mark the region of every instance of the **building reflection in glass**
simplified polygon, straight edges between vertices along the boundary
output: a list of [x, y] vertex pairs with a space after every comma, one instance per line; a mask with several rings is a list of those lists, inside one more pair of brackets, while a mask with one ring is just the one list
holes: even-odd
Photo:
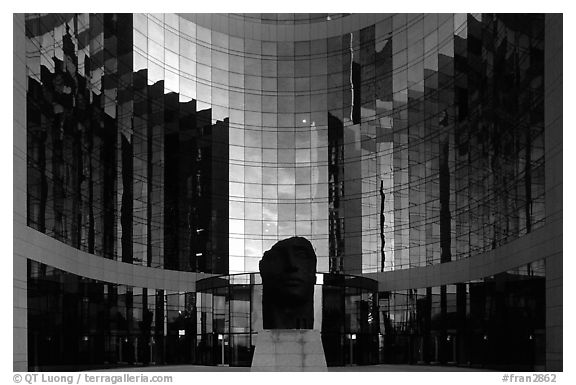
[[[221, 365], [221, 347], [224, 343], [225, 363], [232, 366], [250, 366], [256, 334], [262, 329], [261, 306], [262, 289], [259, 274], [242, 274], [212, 278], [198, 282], [197, 293], [180, 293], [114, 284], [83, 278], [30, 260], [28, 267], [28, 333], [30, 370], [75, 370], [99, 366], [184, 364]], [[543, 366], [545, 339], [544, 323], [545, 289], [544, 262], [537, 262], [490, 277], [469, 282], [395, 292], [378, 292], [374, 281], [361, 277], [321, 274], [315, 289], [315, 329], [320, 329], [328, 366], [345, 366], [351, 363], [365, 365], [381, 363], [400, 364], [435, 364], [521, 370], [537, 370]]]
[[[448, 262], [488, 252], [537, 229], [544, 223], [544, 17], [540, 14], [386, 14], [358, 31], [346, 14], [232, 15], [228, 17], [269, 25], [342, 22], [348, 32], [321, 38], [309, 34], [296, 40], [255, 40], [224, 33], [173, 14], [26, 14], [27, 223], [31, 228], [95, 256], [154, 268], [222, 274], [255, 272], [262, 253], [280, 239], [296, 235], [308, 237], [317, 251], [319, 271], [345, 275], [410, 268]], [[93, 281], [31, 262], [28, 280], [30, 367], [55, 365], [54, 357], [68, 357], [62, 362], [103, 365], [129, 363], [216, 362], [210, 351], [220, 343], [241, 347], [227, 359], [244, 365], [252, 336], [242, 334], [247, 327], [246, 292], [240, 290], [222, 303], [217, 294], [174, 293]], [[517, 353], [516, 367], [538, 368], [541, 362], [544, 288], [539, 270], [532, 266], [529, 274], [505, 273], [480, 280], [378, 295], [380, 328], [378, 362], [439, 362], [500, 367], [506, 355]], [[335, 353], [330, 362], [347, 363], [348, 347], [362, 340], [354, 320], [335, 330], [325, 330], [325, 341]], [[347, 313], [352, 302], [326, 290], [325, 310], [342, 305]], [[202, 329], [219, 331], [222, 327], [234, 330], [198, 344]], [[354, 350], [353, 356], [365, 363], [375, 360]], [[255, 312], [250, 308], [250, 329], [254, 327]], [[524, 316], [527, 326], [513, 328]], [[517, 352], [502, 344], [512, 340]], [[72, 321], [84, 316], [81, 326]], [[50, 319], [48, 309], [58, 309]]]
[[[310, 238], [319, 257], [319, 270], [355, 274], [429, 265], [467, 257], [493, 249], [535, 229], [544, 222], [543, 15], [444, 14], [385, 15], [373, 25], [339, 36], [291, 41], [251, 40], [205, 28], [177, 15], [28, 14], [27, 18], [28, 118], [28, 225], [78, 248], [100, 256], [153, 267], [219, 273], [256, 271], [258, 257], [279, 239], [296, 235]], [[327, 19], [307, 18], [315, 22], [330, 23]]]

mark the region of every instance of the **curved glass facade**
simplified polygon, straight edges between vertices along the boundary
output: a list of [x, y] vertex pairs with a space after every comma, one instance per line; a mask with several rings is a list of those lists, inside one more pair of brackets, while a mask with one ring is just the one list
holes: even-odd
[[319, 271], [358, 273], [385, 271], [451, 261], [487, 251], [538, 228], [544, 220], [543, 81], [543, 18], [538, 15], [381, 15], [381, 20], [357, 30], [323, 38], [254, 40], [204, 27], [177, 15], [124, 15], [28, 16], [29, 63], [29, 144], [28, 225], [90, 252], [131, 263], [188, 271], [229, 273], [255, 271], [259, 258], [276, 240], [295, 235], [308, 237], [317, 251]]
[[[220, 276], [198, 281], [195, 293], [152, 289], [89, 279], [29, 260], [28, 265], [28, 328], [29, 370], [76, 370], [100, 367], [179, 364], [250, 366], [257, 333], [262, 330], [261, 281], [257, 273]], [[320, 330], [327, 364], [331, 366], [386, 364], [429, 363], [516, 370], [531, 370], [542, 366], [545, 359], [544, 293], [545, 277], [543, 261], [538, 261], [500, 274], [472, 281], [417, 289], [377, 292], [377, 283], [368, 278], [344, 275], [318, 274], [315, 289], [315, 329]]]
[[545, 264], [542, 259], [492, 276], [470, 281], [429, 287], [379, 293], [379, 308], [382, 314], [380, 330], [383, 336], [382, 362], [391, 363], [424, 363], [488, 367], [497, 369], [514, 368], [521, 370], [542, 367], [545, 362], [546, 335], [545, 330]]
[[34, 261], [28, 261], [28, 333], [29, 371], [65, 371], [134, 365], [184, 364], [193, 362], [193, 348], [195, 325], [195, 308], [196, 294], [192, 292], [181, 292], [146, 288], [89, 279]]
[[[353, 353], [358, 363], [430, 363], [526, 368], [543, 365], [544, 257], [529, 256], [512, 266], [505, 261], [496, 275], [482, 273], [483, 280], [451, 279], [453, 271], [477, 265], [517, 247], [515, 242], [556, 220], [545, 200], [545, 182], [557, 180], [550, 162], [545, 176], [545, 93], [544, 86], [545, 14], [26, 14], [25, 206], [21, 206], [28, 227], [79, 250], [89, 265], [74, 271], [65, 255], [56, 260], [60, 269], [28, 259], [28, 355], [31, 368], [51, 367], [51, 358], [63, 353], [72, 365], [115, 365], [147, 363], [221, 364], [219, 347], [225, 346], [225, 364], [244, 366], [251, 360], [254, 333], [258, 332], [259, 259], [276, 241], [297, 235], [307, 238], [314, 246], [324, 286], [318, 286], [319, 322], [329, 366], [350, 364], [349, 334], [363, 335]], [[105, 263], [108, 269], [128, 265], [155, 282], [130, 281], [120, 274], [98, 280], [72, 274]], [[382, 278], [418, 276], [444, 271], [447, 277], [435, 286], [424, 280], [407, 290], [389, 290]], [[341, 290], [325, 280], [369, 273], [380, 281], [380, 288]], [[174, 273], [185, 282], [172, 293], [164, 292], [166, 273]], [[46, 333], [42, 316], [53, 302], [60, 305]], [[189, 272], [219, 275], [202, 282]], [[120, 309], [123, 319], [106, 313], [107, 305]], [[84, 317], [81, 326], [68, 327], [79, 313]], [[512, 326], [520, 319], [530, 320], [522, 331]], [[166, 341], [160, 351], [150, 347], [160, 339]], [[506, 366], [506, 355], [521, 357]], [[358, 312], [362, 324], [353, 323]]]
[[[258, 332], [262, 330], [262, 282], [259, 273], [215, 277], [202, 280], [197, 283], [196, 304], [197, 310], [196, 363], [204, 365], [227, 364], [234, 366], [250, 366]], [[335, 275], [318, 273], [314, 293], [314, 329], [321, 331], [326, 361], [329, 366], [343, 366], [350, 363], [361, 364], [375, 364], [379, 362], [379, 316], [377, 294], [377, 282], [368, 278], [341, 274]], [[354, 352], [350, 356], [351, 348]]]

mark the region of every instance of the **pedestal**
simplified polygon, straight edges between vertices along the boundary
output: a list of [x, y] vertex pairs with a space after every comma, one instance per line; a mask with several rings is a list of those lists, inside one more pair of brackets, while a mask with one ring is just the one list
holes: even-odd
[[278, 329], [274, 330], [263, 330], [257, 333], [256, 345], [251, 367], [251, 371], [327, 371], [326, 361], [322, 344], [320, 332], [315, 330], [295, 330]]

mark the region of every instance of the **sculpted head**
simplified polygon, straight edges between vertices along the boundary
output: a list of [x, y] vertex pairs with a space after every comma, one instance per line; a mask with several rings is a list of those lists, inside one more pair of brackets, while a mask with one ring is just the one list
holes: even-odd
[[[308, 324], [313, 321], [313, 302], [314, 286], [316, 282], [316, 257], [313, 247], [307, 239], [300, 237], [293, 237], [278, 242], [269, 250], [265, 252], [259, 264], [259, 268], [262, 279], [263, 289], [263, 299], [264, 327], [268, 329], [279, 328], [312, 328]], [[289, 319], [294, 315], [294, 320]]]
[[259, 264], [260, 271], [262, 278], [264, 289], [277, 296], [291, 302], [302, 302], [308, 300], [313, 295], [314, 285], [316, 281], [316, 256], [311, 244], [307, 239], [300, 237], [293, 237], [278, 242], [269, 250], [265, 252], [263, 257]]

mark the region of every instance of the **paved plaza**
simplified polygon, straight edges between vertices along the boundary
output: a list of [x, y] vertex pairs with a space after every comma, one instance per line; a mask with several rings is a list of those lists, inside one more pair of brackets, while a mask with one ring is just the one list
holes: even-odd
[[[490, 371], [486, 369], [451, 366], [419, 365], [396, 365], [382, 364], [380, 365], [352, 366], [338, 367], [329, 367], [327, 372], [461, 372]], [[249, 372], [251, 368], [247, 367], [209, 366], [185, 365], [171, 365], [169, 366], [157, 366], [135, 367], [104, 369], [97, 371], [114, 372]]]

